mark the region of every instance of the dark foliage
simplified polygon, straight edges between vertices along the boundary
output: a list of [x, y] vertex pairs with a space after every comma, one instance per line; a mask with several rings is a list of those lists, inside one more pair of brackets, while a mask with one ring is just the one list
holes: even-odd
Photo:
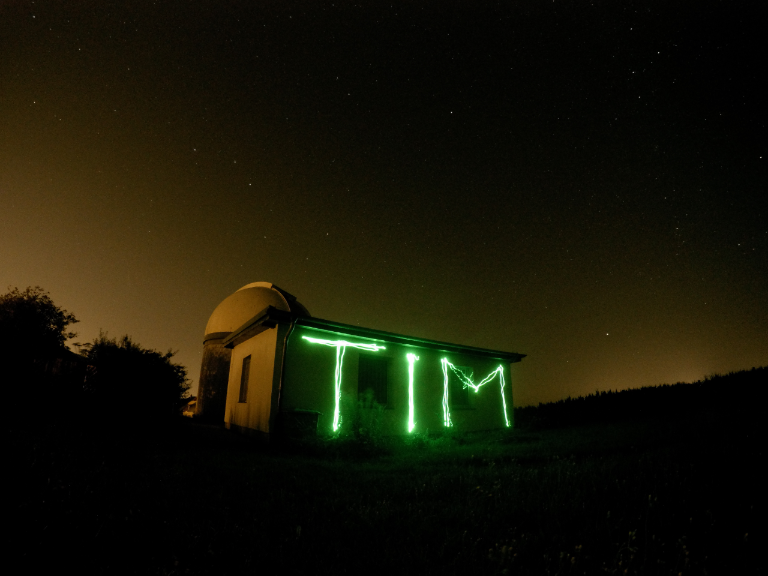
[[56, 306], [46, 291], [39, 287], [29, 287], [22, 291], [17, 288], [9, 289], [8, 293], [0, 295], [0, 349], [9, 357], [29, 359], [36, 357], [52, 357], [65, 348], [65, 341], [77, 335], [73, 332], [67, 332], [67, 326], [78, 322], [74, 315]]
[[151, 349], [147, 349], [134, 342], [127, 335], [117, 339], [102, 334], [91, 344], [84, 346], [82, 352], [93, 367], [84, 382], [84, 401], [102, 411], [108, 410], [110, 418], [125, 417], [145, 423], [171, 419], [177, 415], [180, 407], [187, 398], [189, 386], [186, 368], [172, 361], [175, 352], [169, 350], [164, 354]]
[[712, 410], [725, 408], [746, 409], [751, 408], [743, 403], [743, 399], [753, 397], [756, 391], [768, 387], [768, 366], [723, 375], [711, 375], [703, 381], [646, 387], [630, 390], [597, 392], [584, 397], [564, 399], [560, 401], [515, 409], [515, 423], [517, 427], [530, 428], [549, 428], [646, 418], [678, 418], [703, 410]]
[[146, 423], [168, 420], [177, 415], [189, 387], [186, 368], [172, 362], [173, 352], [161, 353], [141, 347], [126, 336], [120, 339], [110, 339], [103, 334], [91, 344], [79, 345], [81, 355], [71, 352], [64, 343], [76, 335], [66, 329], [77, 321], [75, 316], [55, 305], [48, 293], [39, 287], [30, 287], [23, 291], [15, 287], [0, 297], [0, 383], [3, 387], [5, 420], [13, 426], [49, 420], [95, 420], [123, 424], [127, 417]]
[[0, 297], [0, 381], [3, 391], [3, 411], [6, 418], [13, 421], [22, 420], [27, 416], [24, 411], [34, 405], [39, 417], [53, 404], [60, 404], [62, 398], [71, 400], [85, 374], [85, 361], [66, 349], [65, 342], [77, 334], [66, 329], [77, 321], [74, 315], [55, 305], [46, 291], [39, 287], [29, 287], [22, 291], [14, 287]]

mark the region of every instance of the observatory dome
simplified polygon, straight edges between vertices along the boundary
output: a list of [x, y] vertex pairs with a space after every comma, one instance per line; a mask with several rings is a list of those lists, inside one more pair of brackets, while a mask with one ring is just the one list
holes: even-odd
[[226, 333], [232, 332], [261, 311], [270, 306], [300, 316], [310, 316], [309, 312], [290, 294], [268, 282], [254, 282], [244, 286], [221, 302], [216, 308], [210, 317], [205, 330], [205, 339], [221, 337]]

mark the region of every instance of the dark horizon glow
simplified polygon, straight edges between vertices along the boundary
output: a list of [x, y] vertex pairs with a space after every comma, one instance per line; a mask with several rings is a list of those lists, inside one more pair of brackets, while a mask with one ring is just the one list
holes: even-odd
[[269, 281], [294, 294], [313, 316], [406, 335], [528, 355], [512, 367], [508, 385], [516, 407], [594, 392], [702, 379], [705, 375], [768, 365], [768, 195], [762, 11], [751, 3], [624, 2], [617, 5], [526, 1], [513, 4], [418, 2], [358, 6], [350, 2], [282, 3], [204, 2], [129, 7], [79, 2], [7, 2], [0, 5], [0, 288], [40, 285], [79, 320], [77, 342], [127, 334], [144, 347], [176, 350], [197, 388], [205, 323], [220, 301], [249, 282]]

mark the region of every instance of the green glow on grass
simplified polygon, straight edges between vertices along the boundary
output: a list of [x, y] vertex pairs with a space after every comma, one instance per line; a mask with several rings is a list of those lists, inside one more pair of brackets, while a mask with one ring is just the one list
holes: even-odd
[[449, 366], [466, 388], [472, 388], [477, 394], [482, 386], [490, 382], [497, 376], [499, 377], [504, 418], [506, 427], [510, 427], [505, 396], [505, 382], [503, 372], [503, 368], [501, 365], [476, 385], [473, 380], [446, 359], [442, 358], [442, 363], [444, 375], [444, 395], [443, 400], [444, 420], [445, 426], [451, 426], [450, 416], [448, 408], [448, 373], [447, 369]]
[[307, 336], [301, 337], [310, 342], [330, 346], [336, 348], [335, 390], [335, 404], [333, 424], [333, 432], [337, 431], [341, 424], [340, 406], [341, 394], [341, 385], [343, 358], [347, 346], [359, 349], [370, 351], [378, 351], [386, 347], [374, 344], [355, 343], [342, 340], [328, 340], [315, 338]]
[[409, 365], [409, 408], [408, 433], [412, 432], [415, 426], [414, 415], [414, 393], [413, 389], [414, 375], [414, 365], [415, 361], [419, 360], [419, 357], [412, 353], [408, 353], [407, 357]]

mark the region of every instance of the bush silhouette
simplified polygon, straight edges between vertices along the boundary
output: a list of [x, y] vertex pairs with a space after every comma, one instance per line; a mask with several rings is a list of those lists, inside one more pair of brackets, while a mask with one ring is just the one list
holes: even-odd
[[141, 346], [126, 335], [118, 339], [101, 334], [93, 343], [85, 346], [83, 352], [93, 367], [84, 384], [84, 395], [86, 403], [100, 410], [107, 409], [111, 415], [138, 420], [147, 423], [159, 422], [176, 416], [189, 388], [186, 368], [171, 361], [175, 353], [170, 350], [164, 354]]
[[0, 296], [0, 379], [3, 385], [5, 413], [13, 418], [23, 418], [24, 411], [34, 404], [41, 408], [55, 395], [63, 401], [72, 400], [72, 393], [84, 374], [85, 362], [67, 349], [65, 342], [77, 334], [66, 329], [77, 321], [74, 315], [55, 305], [47, 292], [39, 287], [29, 287], [22, 291], [17, 288], [9, 288], [9, 292]]

